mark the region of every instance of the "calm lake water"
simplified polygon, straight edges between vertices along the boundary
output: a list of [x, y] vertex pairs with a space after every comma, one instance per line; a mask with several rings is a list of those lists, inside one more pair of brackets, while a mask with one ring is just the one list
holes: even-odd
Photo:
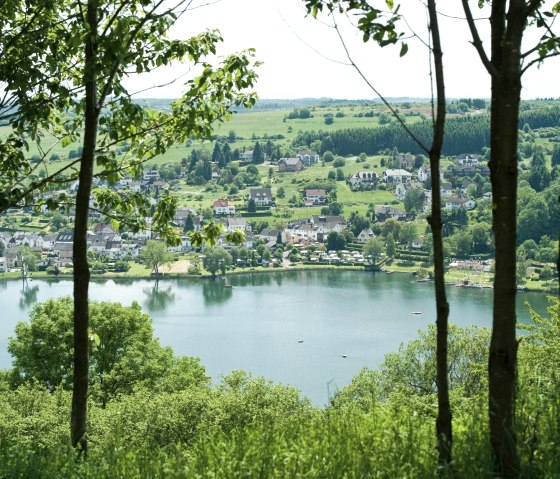
[[[348, 384], [353, 376], [366, 366], [374, 368], [383, 361], [384, 354], [397, 350], [400, 344], [414, 338], [418, 330], [435, 321], [435, 303], [432, 283], [415, 283], [409, 274], [370, 273], [355, 271], [292, 271], [232, 276], [228, 280], [234, 288], [225, 288], [222, 280], [177, 279], [160, 281], [159, 285], [147, 280], [111, 280], [91, 282], [90, 291], [92, 299], [122, 302], [127, 305], [136, 300], [152, 317], [156, 335], [163, 345], [171, 345], [177, 355], [199, 356], [209, 375], [215, 378], [236, 369], [243, 369], [275, 381], [296, 386], [317, 405], [327, 404], [329, 393]], [[10, 368], [11, 358], [7, 351], [8, 336], [13, 335], [16, 323], [26, 319], [32, 305], [50, 298], [72, 294], [72, 282], [65, 280], [56, 281], [34, 280], [23, 287], [21, 281], [0, 281], [0, 303], [2, 310], [0, 325], [0, 368]], [[489, 327], [491, 323], [492, 290], [460, 288], [449, 286], [450, 322], [463, 326], [476, 325]], [[519, 321], [529, 321], [529, 314], [523, 304], [527, 300], [540, 314], [545, 312], [547, 303], [545, 294], [521, 292], [518, 296]], [[413, 315], [412, 311], [421, 311], [422, 315]]]

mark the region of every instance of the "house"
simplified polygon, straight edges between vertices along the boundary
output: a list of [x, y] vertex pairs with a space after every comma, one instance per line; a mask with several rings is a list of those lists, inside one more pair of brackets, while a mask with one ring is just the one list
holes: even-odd
[[307, 166], [315, 164], [319, 162], [320, 161], [320, 157], [318, 153], [316, 151], [312, 150], [301, 150], [296, 154], [296, 158], [301, 160], [305, 166]]
[[57, 234], [48, 234], [50, 235], [45, 235], [43, 238], [43, 250], [52, 251], [55, 242], [57, 237]]
[[134, 242], [123, 242], [121, 246], [122, 253], [123, 257], [126, 256], [130, 256], [135, 257], [139, 256], [140, 249], [142, 245], [138, 242], [132, 241]]
[[240, 160], [245, 161], [252, 161], [253, 159], [253, 150], [244, 150], [240, 155]]
[[5, 257], [0, 257], [0, 273], [3, 273], [8, 271], [8, 269], [6, 259]]
[[272, 204], [273, 200], [271, 190], [271, 188], [254, 188], [249, 190], [249, 198], [255, 201], [256, 206], [268, 206]]
[[347, 229], [348, 223], [343, 216], [336, 216], [314, 215], [309, 222], [314, 226], [316, 233], [316, 241], [320, 242], [324, 242], [330, 232], [334, 231], [340, 233], [346, 229]]
[[325, 189], [305, 189], [305, 206], [310, 206], [323, 204], [327, 203], [327, 194]]
[[87, 250], [92, 251], [98, 253], [104, 253], [106, 248], [107, 243], [107, 239], [105, 235], [101, 234], [89, 234], [87, 238]]
[[304, 168], [304, 164], [302, 160], [298, 158], [280, 158], [278, 161], [278, 166], [279, 172], [296, 172], [301, 170]]
[[418, 179], [418, 180], [422, 182], [426, 182], [430, 180], [431, 178], [431, 171], [429, 166], [424, 164], [419, 168], [417, 173]]
[[453, 197], [445, 199], [445, 208], [450, 211], [456, 209], [463, 207], [468, 211], [474, 209], [476, 205], [475, 201], [467, 198]]
[[173, 222], [178, 226], [184, 226], [187, 217], [192, 216], [195, 226], [195, 230], [198, 231], [196, 228], [197, 222], [200, 224], [198, 217], [194, 208], [177, 208], [174, 215]]
[[364, 229], [357, 235], [356, 240], [357, 243], [364, 244], [370, 239], [375, 238], [375, 235], [372, 230], [368, 228], [369, 229]]
[[348, 223], [343, 216], [339, 215], [312, 215], [310, 222], [315, 226], [326, 226], [334, 228], [337, 225], [342, 225], [343, 229], [347, 227]]
[[158, 170], [154, 169], [150, 169], [143, 172], [142, 178], [146, 181], [150, 181], [159, 180], [160, 176]]
[[363, 171], [354, 174], [349, 177], [348, 182], [351, 186], [355, 186], [370, 185], [374, 187], [377, 185], [378, 177], [375, 172], [369, 172]]
[[133, 192], [140, 192], [142, 189], [142, 182], [138, 181], [133, 181], [128, 185], [130, 190]]
[[442, 198], [443, 197], [448, 197], [452, 196], [453, 192], [453, 189], [451, 183], [447, 182], [442, 182], [440, 189]]
[[417, 182], [412, 182], [408, 183], [400, 183], [396, 185], [395, 190], [395, 194], [397, 198], [401, 201], [405, 200], [406, 194], [407, 192], [412, 189], [416, 189], [423, 190], [423, 187], [421, 183]]
[[9, 244], [12, 235], [9, 233], [4, 231], [0, 231], [0, 242], [3, 246], [7, 246]]
[[65, 232], [59, 232], [56, 237], [55, 242], [55, 244], [60, 244], [64, 243], [69, 244], [73, 244], [74, 239], [74, 235], [73, 231], [69, 231]]
[[117, 260], [124, 256], [122, 248], [122, 243], [119, 236], [115, 235], [114, 237], [110, 237], [106, 242], [105, 253], [109, 258], [113, 260]]
[[410, 182], [412, 178], [412, 174], [404, 169], [387, 169], [383, 174], [384, 181], [389, 184], [403, 183]]
[[407, 216], [405, 211], [385, 205], [380, 205], [375, 207], [375, 213], [377, 221], [382, 222], [388, 219], [394, 219], [400, 221], [405, 221]]
[[474, 154], [461, 154], [456, 157], [457, 162], [461, 165], [470, 165], [475, 166], [479, 164], [479, 160], [481, 156], [482, 155]]
[[73, 260], [73, 243], [55, 243], [55, 245], [53, 248], [53, 252], [58, 256], [58, 260], [57, 265], [62, 266], [69, 262]]
[[123, 188], [130, 187], [130, 186], [133, 182], [132, 178], [130, 176], [126, 175], [126, 176], [120, 179], [115, 185], [116, 188]]
[[118, 234], [118, 232], [112, 225], [105, 223], [99, 223], [94, 226], [93, 232], [96, 234], [101, 235], [105, 235]]
[[411, 247], [414, 249], [422, 249], [424, 245], [424, 236], [420, 236], [412, 241], [411, 243]]
[[288, 242], [294, 243], [309, 242], [313, 242], [317, 241], [317, 228], [307, 220], [300, 220], [289, 224], [285, 231], [287, 238]]
[[[36, 247], [37, 246], [42, 247], [42, 238], [35, 233], [23, 232], [15, 232], [9, 242], [9, 244], [20, 246], [18, 245], [24, 245], [32, 247]], [[41, 243], [40, 245], [37, 245], [37, 241]]]
[[169, 183], [165, 181], [159, 180], [157, 180], [153, 182], [153, 186], [158, 190], [161, 189], [165, 189], [169, 187]]
[[476, 165], [453, 165], [449, 167], [446, 171], [446, 177], [452, 176], [461, 177], [469, 176], [467, 177], [474, 177], [478, 173], [482, 176], [486, 177], [490, 176], [490, 172], [489, 167], [485, 164], [480, 163]]
[[18, 254], [18, 248], [14, 246], [9, 247], [5, 248], [3, 255], [6, 261], [6, 269], [8, 269], [16, 267]]
[[238, 230], [243, 232], [250, 231], [251, 227], [248, 224], [246, 219], [244, 218], [228, 218], [226, 226], [226, 231], [230, 232]]
[[213, 205], [214, 209], [214, 214], [217, 215], [231, 215], [235, 214], [235, 206], [229, 204], [228, 200], [216, 200]]
[[413, 168], [415, 160], [414, 159], [412, 155], [408, 154], [397, 153], [393, 158], [393, 165], [398, 165], [400, 169], [401, 168], [403, 169], [410, 170]]
[[278, 238], [278, 234], [280, 234], [283, 242], [285, 242], [285, 236], [280, 229], [264, 228], [257, 236], [260, 238], [268, 245], [269, 243], [276, 244], [277, 238]]

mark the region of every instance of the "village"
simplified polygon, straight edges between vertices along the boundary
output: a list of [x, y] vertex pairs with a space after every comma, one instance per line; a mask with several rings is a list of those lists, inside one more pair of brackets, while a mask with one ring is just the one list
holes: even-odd
[[[386, 255], [387, 229], [397, 236], [393, 224], [414, 224], [413, 233], [408, 233], [397, 246], [403, 250], [418, 251], [422, 256], [415, 258], [425, 264], [431, 245], [426, 243], [421, 218], [431, 210], [430, 171], [424, 159], [408, 154], [395, 154], [387, 160], [387, 167], [381, 171], [363, 170], [344, 176], [345, 184], [353, 191], [362, 193], [377, 190], [391, 191], [395, 199], [388, 204], [378, 204], [368, 211], [363, 229], [359, 229], [360, 222], [344, 216], [336, 207], [336, 194], [326, 188], [302, 188], [299, 205], [291, 204], [303, 210], [321, 206], [321, 214], [308, 214], [303, 218], [289, 218], [284, 221], [257, 221], [264, 215], [273, 213], [283, 187], [248, 187], [245, 194], [228, 195], [213, 201], [211, 211], [181, 206], [176, 209], [172, 223], [181, 233], [181, 245], [166, 248], [177, 257], [193, 252], [189, 232], [198, 232], [205, 223], [214, 222], [224, 225], [218, 244], [229, 250], [232, 246], [225, 241], [225, 234], [236, 230], [244, 233], [243, 243], [238, 246], [251, 250], [262, 244], [272, 253], [280, 243], [286, 259], [290, 250], [295, 249], [286, 265], [298, 260], [314, 263], [360, 265], [372, 262], [362, 254], [364, 245], [378, 236], [382, 238], [384, 246], [382, 256]], [[56, 221], [44, 211], [37, 213], [30, 209], [12, 209], [3, 214], [4, 224], [8, 223], [11, 216], [35, 216], [48, 226], [40, 231], [24, 230], [11, 231], [5, 227], [0, 231], [0, 273], [21, 270], [24, 262], [32, 269], [55, 274], [72, 267], [73, 231], [73, 208], [68, 208], [62, 221]], [[148, 241], [159, 240], [158, 235], [149, 229], [135, 233], [121, 230], [98, 211], [92, 198], [90, 217], [91, 229], [88, 233], [88, 252], [92, 261], [106, 264], [100, 271], [127, 272], [127, 262], [142, 262], [143, 251]], [[478, 187], [471, 179], [475, 177], [487, 179], [490, 171], [480, 155], [466, 154], [453, 158], [442, 178], [441, 188], [442, 206], [448, 212], [473, 210], [477, 204], [474, 198]], [[114, 186], [97, 180], [97, 186], [119, 192], [126, 191], [141, 192], [152, 197], [155, 204], [157, 197], [177, 189], [177, 185], [185, 181], [182, 171], [177, 167], [177, 178], [169, 180], [156, 168], [145, 168], [140, 178], [134, 179], [125, 174]], [[266, 159], [259, 168], [279, 176], [296, 175], [303, 170], [312, 168], [319, 169], [326, 161], [315, 150], [299, 150], [294, 158]], [[282, 260], [269, 254], [261, 255], [256, 263], [260, 266], [282, 266]], [[47, 192], [50, 197], [65, 195], [71, 199], [78, 187], [75, 181], [67, 190]], [[252, 166], [253, 150], [245, 150], [239, 154], [240, 164]], [[210, 184], [219, 181], [223, 169], [213, 162]], [[488, 200], [491, 193], [485, 192], [477, 196], [482, 200]], [[405, 209], [407, 204], [412, 197], [414, 204]], [[364, 157], [352, 159], [357, 162], [364, 161]], [[391, 257], [399, 254], [389, 251]], [[314, 254], [308, 253], [309, 246]]]

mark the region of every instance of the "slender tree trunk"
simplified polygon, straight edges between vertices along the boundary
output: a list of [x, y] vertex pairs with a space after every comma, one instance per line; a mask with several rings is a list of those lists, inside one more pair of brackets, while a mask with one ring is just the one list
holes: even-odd
[[89, 31], [85, 47], [85, 69], [84, 73], [85, 91], [85, 117], [83, 147], [79, 176], [79, 186], [77, 191], [73, 254], [74, 275], [74, 369], [71, 426], [71, 441], [73, 447], [80, 447], [83, 452], [87, 452], [87, 408], [89, 353], [88, 349], [89, 305], [88, 292], [90, 272], [87, 257], [87, 232], [90, 196], [92, 184], [97, 127], [99, 111], [97, 103], [96, 64], [96, 36], [97, 24], [96, 0], [88, 0], [87, 11], [87, 23]]
[[495, 239], [495, 272], [493, 310], [493, 324], [489, 356], [489, 413], [490, 439], [494, 457], [496, 474], [506, 478], [519, 477], [519, 464], [514, 426], [517, 352], [516, 329], [516, 215], [518, 167], [517, 160], [518, 122], [521, 85], [521, 43], [525, 22], [525, 2], [521, 0], [511, 0], [506, 17], [506, 0], [492, 2], [491, 22], [492, 30], [492, 56], [491, 61], [496, 73], [492, 75], [491, 128], [491, 157], [490, 166], [493, 200], [493, 227]]
[[438, 414], [436, 422], [436, 428], [438, 452], [438, 459], [440, 464], [450, 464], [452, 457], [452, 415], [449, 397], [448, 370], [448, 325], [449, 307], [446, 297], [444, 277], [444, 264], [441, 209], [440, 172], [440, 160], [443, 141], [446, 109], [442, 54], [436, 6], [436, 0], [428, 0], [428, 8], [430, 23], [430, 29], [433, 46], [432, 50], [435, 74], [437, 103], [436, 114], [434, 122], [434, 134], [432, 146], [429, 153], [432, 188], [432, 210], [429, 218], [433, 239], [435, 291], [437, 316], [436, 321], [436, 352], [438, 403]]

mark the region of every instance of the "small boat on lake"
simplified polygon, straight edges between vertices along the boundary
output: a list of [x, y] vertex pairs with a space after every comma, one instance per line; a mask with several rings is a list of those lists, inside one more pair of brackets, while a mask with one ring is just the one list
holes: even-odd
[[347, 358], [347, 354], [346, 353], [342, 353], [341, 356], [343, 358]]
[[417, 315], [419, 315], [423, 313], [419, 311], [418, 311], [413, 311], [412, 314]]

